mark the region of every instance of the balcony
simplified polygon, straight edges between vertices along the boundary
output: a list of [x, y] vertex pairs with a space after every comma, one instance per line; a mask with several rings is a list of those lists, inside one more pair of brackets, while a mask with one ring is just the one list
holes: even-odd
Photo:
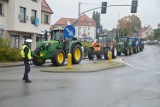
[[35, 24], [33, 25], [38, 26], [39, 24], [39, 18], [38, 18], [31, 16], [31, 24]]

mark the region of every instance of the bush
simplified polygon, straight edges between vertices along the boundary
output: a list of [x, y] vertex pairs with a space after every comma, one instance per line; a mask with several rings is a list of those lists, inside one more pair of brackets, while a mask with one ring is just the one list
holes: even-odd
[[9, 38], [0, 38], [0, 62], [16, 61], [18, 61], [22, 59], [19, 53], [20, 53], [20, 50], [15, 48], [12, 48], [10, 47], [11, 41]]
[[10, 48], [11, 40], [10, 38], [4, 38], [0, 37], [0, 48]]
[[21, 51], [19, 49], [11, 48], [6, 49], [2, 48], [0, 48], [0, 62], [4, 62], [13, 61], [18, 61], [22, 60], [22, 59], [19, 53]]
[[92, 47], [92, 42], [81, 42], [82, 45], [84, 49], [84, 57], [86, 57], [88, 55], [89, 47]]

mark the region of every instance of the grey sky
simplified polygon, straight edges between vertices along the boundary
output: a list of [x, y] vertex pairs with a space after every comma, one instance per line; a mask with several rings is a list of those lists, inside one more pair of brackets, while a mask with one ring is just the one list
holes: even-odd
[[[107, 1], [108, 3], [108, 5], [117, 5], [126, 4], [130, 5], [132, 0], [46, 0], [49, 5], [52, 9], [54, 13], [52, 16], [52, 25], [61, 18], [63, 17], [72, 18], [77, 18], [78, 16], [78, 2], [85, 3], [81, 5], [81, 12], [83, 12], [92, 8], [99, 7], [101, 6], [101, 2], [103, 1]], [[151, 25], [152, 28], [156, 29], [159, 22], [160, 24], [160, 0], [138, 0], [138, 9], [136, 14], [140, 19], [142, 22], [142, 27], [144, 26]], [[118, 19], [128, 15], [133, 15], [130, 13], [131, 7], [126, 6], [124, 7], [108, 7], [107, 9], [107, 13], [101, 15], [101, 22], [104, 28], [111, 30], [111, 29], [116, 27], [118, 20]], [[90, 12], [84, 13], [90, 17], [92, 17], [93, 10]], [[94, 10], [100, 12], [100, 9]]]

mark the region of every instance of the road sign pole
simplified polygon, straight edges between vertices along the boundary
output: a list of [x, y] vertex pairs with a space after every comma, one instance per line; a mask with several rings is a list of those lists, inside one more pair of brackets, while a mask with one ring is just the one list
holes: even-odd
[[68, 43], [69, 41], [68, 45], [69, 47], [68, 60], [67, 69], [72, 69], [72, 60], [71, 47], [71, 43], [70, 43], [72, 38], [75, 36], [75, 28], [73, 26], [69, 25], [65, 27], [64, 30], [64, 34], [67, 39], [68, 37]]

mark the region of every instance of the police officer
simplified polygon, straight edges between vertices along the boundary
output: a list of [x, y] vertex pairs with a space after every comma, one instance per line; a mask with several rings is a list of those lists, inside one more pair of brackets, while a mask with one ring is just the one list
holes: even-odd
[[30, 67], [30, 63], [31, 59], [32, 59], [30, 46], [32, 41], [31, 39], [26, 39], [25, 43], [22, 47], [21, 51], [21, 55], [24, 60], [25, 69], [23, 79], [26, 83], [30, 83], [33, 82], [29, 79], [28, 75], [31, 69]]

